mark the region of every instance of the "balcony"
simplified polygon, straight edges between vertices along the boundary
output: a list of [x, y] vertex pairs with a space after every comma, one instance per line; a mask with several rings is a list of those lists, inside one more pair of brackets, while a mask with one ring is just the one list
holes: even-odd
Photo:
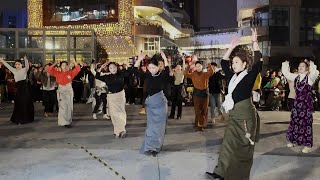
[[164, 32], [163, 33], [163, 29], [161, 25], [161, 22], [157, 21], [153, 21], [140, 19], [135, 19], [134, 24], [134, 35], [141, 36], [162, 36]]
[[162, 9], [163, 7], [163, 2], [159, 0], [134, 0], [134, 6], [145, 6], [158, 8]]
[[268, 36], [269, 34], [269, 27], [267, 26], [257, 26], [255, 27], [244, 27], [240, 28], [241, 35], [244, 36], [251, 36], [252, 32], [251, 33], [251, 28], [256, 28], [257, 30], [257, 34], [260, 36]]

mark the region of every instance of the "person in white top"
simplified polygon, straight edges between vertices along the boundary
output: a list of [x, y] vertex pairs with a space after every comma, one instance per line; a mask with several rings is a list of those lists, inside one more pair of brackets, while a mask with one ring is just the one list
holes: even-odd
[[[288, 103], [288, 109], [291, 111], [293, 107], [294, 100], [296, 95], [294, 85], [294, 81], [287, 80], [288, 82], [289, 88]], [[295, 74], [298, 74], [298, 72], [296, 68], [294, 71], [293, 69], [293, 73]]]
[[287, 147], [291, 148], [296, 145], [300, 146], [304, 146], [302, 153], [309, 153], [313, 145], [313, 127], [312, 129], [313, 121], [313, 116], [314, 110], [313, 105], [312, 90], [312, 86], [317, 78], [319, 74], [317, 67], [314, 63], [304, 60], [299, 65], [298, 70], [298, 74], [290, 73], [289, 68], [289, 61], [282, 63], [282, 71], [285, 77], [289, 80], [294, 82], [294, 86], [296, 95], [291, 113], [291, 119], [289, 127], [286, 135], [288, 142]]
[[24, 60], [25, 68], [22, 67], [22, 61], [20, 60], [16, 60], [15, 63], [15, 68], [11, 67], [3, 58], [0, 58], [0, 62], [2, 62], [4, 66], [6, 66], [14, 75], [14, 77], [16, 84], [17, 91], [14, 100], [14, 108], [12, 116], [10, 121], [16, 124], [23, 124], [30, 123], [34, 121], [34, 107], [30, 86], [26, 79], [28, 70], [29, 69], [29, 65], [27, 57], [25, 55]]

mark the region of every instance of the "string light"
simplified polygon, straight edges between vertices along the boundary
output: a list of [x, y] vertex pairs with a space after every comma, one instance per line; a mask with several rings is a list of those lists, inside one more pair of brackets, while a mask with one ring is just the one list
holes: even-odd
[[[88, 29], [93, 29], [97, 35], [97, 39], [109, 55], [109, 59], [112, 61], [115, 60], [120, 63], [121, 62], [128, 62], [129, 58], [134, 55], [134, 48], [132, 27], [133, 15], [133, 11], [132, 0], [118, 0], [119, 13], [118, 22], [107, 23], [91, 24], [77, 25], [55, 26], [43, 26], [43, 0], [28, 0], [28, 28], [39, 28], [56, 29], [56, 30], [68, 28], [73, 29], [80, 29], [81, 31], [72, 31], [73, 35], [87, 35], [92, 33], [88, 31], [82, 31]], [[67, 31], [48, 31], [45, 35], [66, 35]], [[76, 41], [81, 45], [78, 46], [84, 47], [84, 44], [91, 44], [83, 40], [80, 39]], [[33, 32], [37, 35], [39, 33]]]

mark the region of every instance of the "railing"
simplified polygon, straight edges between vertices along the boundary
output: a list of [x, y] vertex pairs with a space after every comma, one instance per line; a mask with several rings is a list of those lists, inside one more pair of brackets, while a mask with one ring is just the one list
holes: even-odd
[[194, 25], [188, 24], [182, 24], [181, 27], [183, 28], [190, 29], [194, 29], [193, 26]]
[[154, 26], [161, 27], [162, 25], [161, 21], [153, 20], [139, 19], [135, 19], [134, 22], [135, 25], [141, 25], [150, 26]]

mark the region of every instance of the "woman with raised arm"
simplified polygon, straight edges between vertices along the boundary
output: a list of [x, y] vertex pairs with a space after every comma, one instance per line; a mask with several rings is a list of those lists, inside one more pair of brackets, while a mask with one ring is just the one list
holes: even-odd
[[192, 67], [188, 66], [184, 71], [184, 75], [189, 78], [192, 79], [192, 82], [194, 86], [193, 98], [195, 114], [195, 122], [194, 127], [196, 131], [204, 131], [205, 128], [207, 128], [208, 115], [209, 97], [209, 78], [214, 74], [214, 70], [209, 61], [208, 59], [207, 63], [208, 67], [208, 71], [207, 72], [203, 72], [203, 67], [202, 62], [198, 61], [197, 60], [195, 64], [196, 70], [195, 72], [191, 72]]
[[34, 106], [30, 87], [27, 81], [26, 80], [27, 74], [29, 67], [29, 65], [27, 57], [25, 55], [24, 60], [25, 66], [23, 69], [21, 60], [16, 60], [15, 63], [15, 68], [11, 67], [3, 58], [0, 58], [0, 62], [2, 62], [4, 66], [5, 66], [13, 73], [16, 84], [17, 91], [14, 98], [14, 108], [13, 113], [11, 117], [11, 121], [16, 124], [23, 124], [30, 123], [34, 121]]
[[[108, 88], [107, 101], [108, 108], [111, 120], [114, 127], [114, 134], [115, 138], [124, 138], [127, 136], [126, 131], [127, 114], [125, 109], [126, 101], [125, 93], [124, 89], [125, 83], [125, 77], [127, 77], [126, 71], [122, 71], [118, 69], [118, 65], [114, 62], [110, 62], [109, 64], [106, 63], [102, 65], [100, 69], [96, 73], [96, 79], [100, 80], [103, 82], [105, 82]], [[109, 73], [107, 73], [103, 75], [100, 71], [105, 68], [108, 64]]]
[[[107, 97], [108, 89], [106, 83], [100, 80], [95, 78], [95, 94], [94, 92], [95, 102], [96, 102], [93, 111], [93, 119], [97, 120], [97, 113], [99, 108], [101, 104], [103, 105], [103, 109], [102, 110], [104, 115], [103, 116], [104, 119], [110, 119], [109, 112], [108, 114], [107, 107]], [[96, 77], [97, 73], [95, 69], [95, 66], [97, 66], [98, 71], [101, 71], [100, 74], [101, 72], [100, 76], [104, 76], [106, 73], [106, 68], [100, 69], [101, 68], [101, 64], [91, 64], [91, 68], [90, 69], [92, 74]]]
[[239, 39], [235, 39], [231, 42], [231, 46], [225, 54], [221, 63], [222, 68], [227, 78], [229, 79], [228, 92], [222, 105], [225, 111], [229, 113], [229, 122], [226, 128], [219, 156], [218, 163], [213, 173], [207, 172], [208, 177], [212, 179], [243, 180], [248, 180], [250, 177], [250, 173], [253, 161], [254, 147], [255, 141], [258, 141], [259, 122], [256, 109], [252, 101], [252, 91], [256, 77], [260, 73], [263, 63], [257, 40], [257, 31], [252, 29], [252, 38], [254, 54], [254, 60], [252, 68], [250, 70], [251, 58], [246, 54], [238, 52], [232, 60], [232, 70], [230, 67], [229, 57], [231, 53], [238, 44]]
[[[145, 80], [147, 84], [146, 90], [147, 96], [145, 103], [147, 114], [147, 127], [145, 133], [145, 138], [143, 144], [141, 148], [141, 153], [148, 155], [152, 155], [155, 157], [159, 153], [161, 149], [163, 144], [166, 126], [168, 117], [167, 115], [168, 109], [167, 104], [167, 100], [165, 96], [163, 91], [168, 80], [170, 71], [168, 66], [168, 62], [165, 54], [161, 51], [161, 56], [164, 63], [165, 68], [161, 72], [159, 65], [159, 61], [156, 57], [152, 57], [148, 66], [149, 71], [146, 75], [146, 79]], [[140, 55], [135, 63], [135, 67], [139, 67], [140, 64], [144, 57], [143, 55]]]
[[72, 63], [73, 63], [75, 67], [73, 70], [69, 70], [69, 67], [68, 62], [64, 61], [60, 62], [60, 65], [61, 71], [58, 71], [54, 68], [57, 64], [57, 62], [52, 65], [48, 67], [48, 73], [56, 78], [56, 82], [58, 85], [57, 95], [59, 108], [58, 117], [58, 124], [59, 126], [63, 126], [67, 128], [71, 128], [72, 119], [73, 113], [73, 104], [74, 92], [71, 84], [73, 79], [80, 71], [80, 66], [73, 58]]
[[282, 71], [284, 76], [290, 81], [294, 81], [294, 87], [296, 95], [291, 113], [291, 121], [287, 133], [287, 139], [289, 142], [286, 146], [290, 148], [296, 145], [300, 146], [304, 146], [302, 153], [309, 153], [313, 145], [313, 130], [312, 126], [313, 122], [313, 114], [314, 110], [313, 105], [312, 90], [312, 86], [317, 78], [319, 74], [317, 67], [312, 61], [303, 60], [299, 65], [298, 70], [298, 74], [290, 73], [288, 61], [282, 63]]

